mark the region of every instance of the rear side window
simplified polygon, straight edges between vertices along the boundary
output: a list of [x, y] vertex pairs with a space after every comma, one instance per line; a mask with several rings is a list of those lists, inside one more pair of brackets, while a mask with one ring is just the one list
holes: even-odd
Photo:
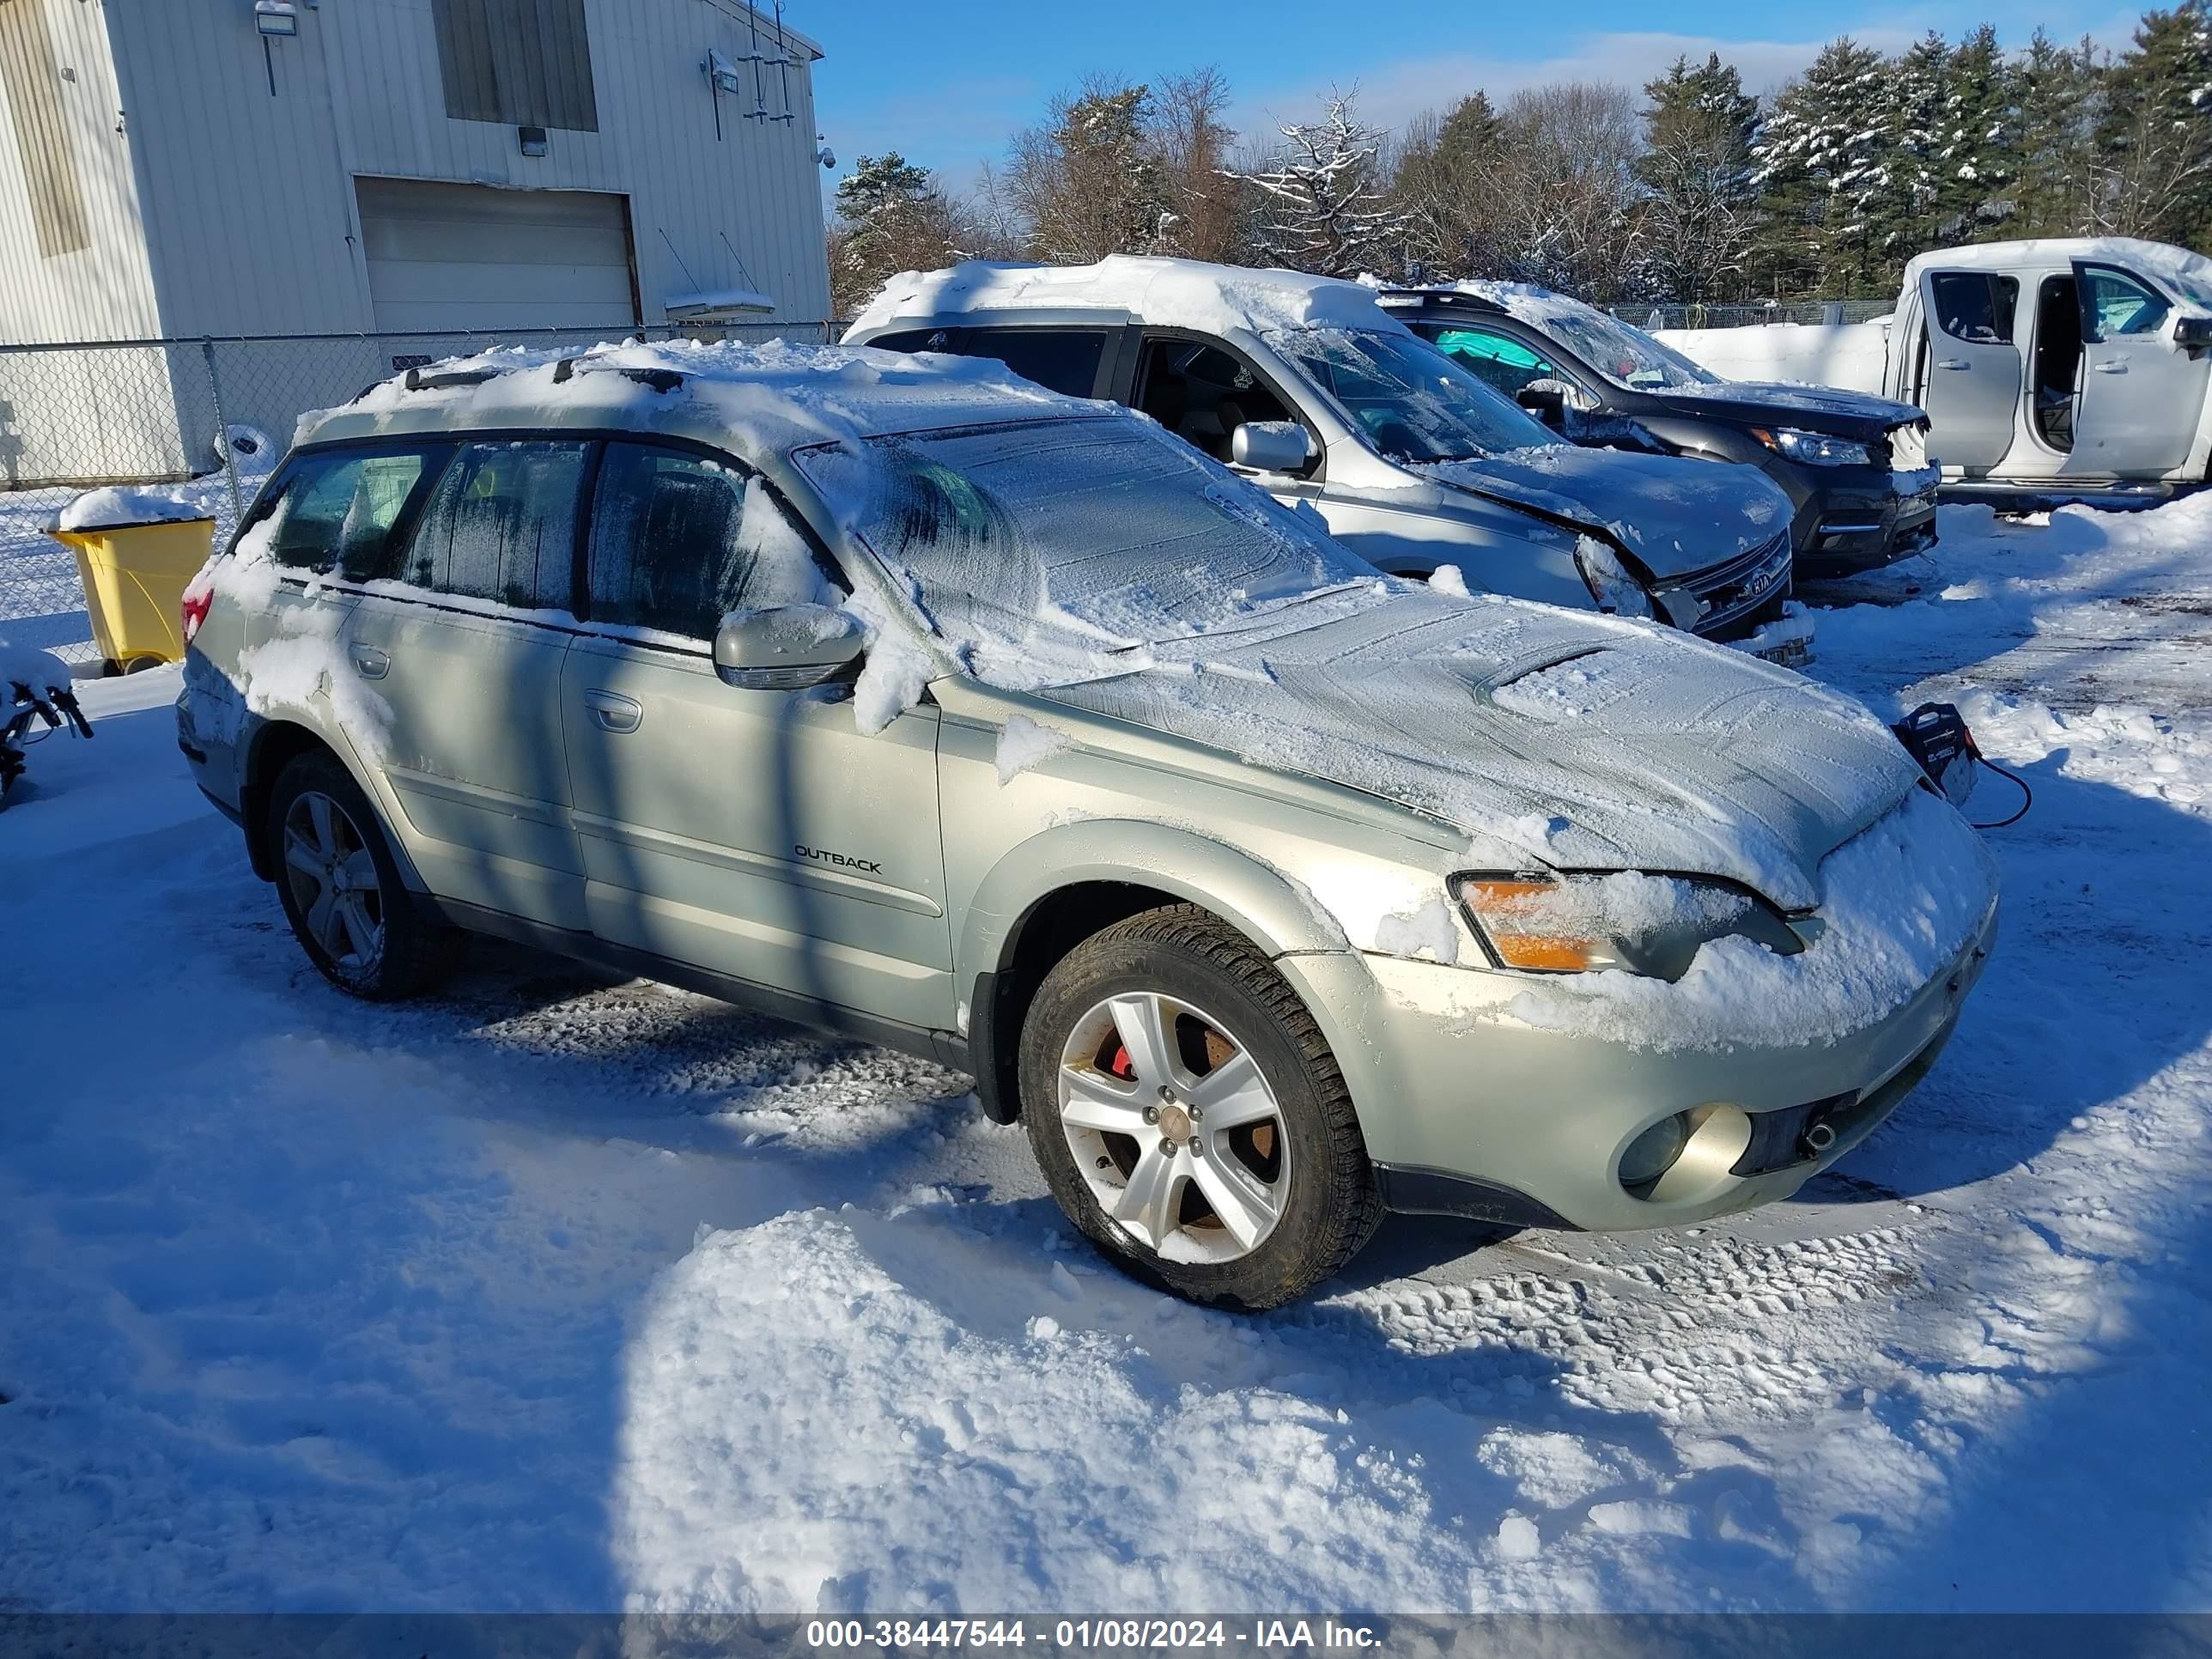
[[1224, 464], [1232, 459], [1231, 440], [1237, 426], [1243, 423], [1291, 421], [1297, 418], [1247, 364], [1228, 352], [1210, 344], [1178, 338], [1147, 337], [1139, 367], [1135, 405], [1171, 432]]
[[967, 330], [959, 349], [963, 355], [994, 358], [1021, 377], [1055, 392], [1079, 398], [1091, 397], [1104, 349], [1105, 335], [1103, 331], [994, 328], [981, 327]]
[[435, 478], [450, 446], [430, 445], [403, 449], [323, 451], [301, 456], [269, 514], [268, 550], [276, 563], [289, 568], [359, 581], [389, 574], [394, 562], [391, 535], [416, 499]]
[[898, 331], [881, 335], [867, 342], [867, 348], [907, 353], [927, 351], [948, 352], [955, 349], [953, 331], [939, 327]]
[[579, 441], [532, 441], [471, 443], [459, 448], [425, 509], [407, 557], [404, 579], [414, 586], [523, 608], [567, 611], [573, 606], [573, 570], [583, 476], [591, 445]]
[[1936, 325], [1946, 335], [1971, 343], [2004, 343], [2013, 342], [2018, 291], [2017, 279], [1984, 272], [1942, 272], [1933, 275], [1931, 285]]
[[837, 599], [829, 568], [807, 537], [756, 475], [705, 456], [642, 444], [611, 442], [601, 469], [587, 570], [591, 619], [702, 640], [711, 639], [723, 614], [734, 610]]

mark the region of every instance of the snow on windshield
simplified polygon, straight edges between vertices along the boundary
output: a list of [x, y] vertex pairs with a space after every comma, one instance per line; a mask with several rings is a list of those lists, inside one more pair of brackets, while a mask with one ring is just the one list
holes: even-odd
[[1335, 398], [1378, 451], [1397, 460], [1421, 463], [1478, 459], [1558, 442], [1557, 438], [1519, 407], [1442, 352], [1407, 332], [1332, 329], [1303, 329], [1273, 331], [1266, 338], [1315, 386]]
[[1147, 422], [1121, 415], [879, 438], [861, 446], [813, 447], [795, 455], [798, 465], [892, 574], [924, 622], [976, 676], [995, 684], [1035, 688], [1150, 666], [1146, 647], [1261, 626], [1269, 614], [1328, 593], [1351, 598], [1383, 587], [1378, 574], [1312, 525]]

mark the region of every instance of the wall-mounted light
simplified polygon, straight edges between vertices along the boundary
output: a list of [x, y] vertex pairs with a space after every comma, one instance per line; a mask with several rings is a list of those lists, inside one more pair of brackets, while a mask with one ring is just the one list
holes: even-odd
[[300, 20], [292, 0], [256, 0], [254, 13], [257, 30], [263, 37], [288, 38], [297, 36]]
[[720, 92], [737, 94], [742, 90], [738, 68], [718, 50], [709, 49], [704, 66], [715, 89]]

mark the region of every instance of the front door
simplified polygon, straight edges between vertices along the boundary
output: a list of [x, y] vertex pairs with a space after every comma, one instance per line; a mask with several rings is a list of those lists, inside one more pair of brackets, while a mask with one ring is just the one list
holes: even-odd
[[1920, 400], [1929, 418], [1929, 449], [1932, 464], [1976, 473], [1998, 466], [2012, 447], [2023, 391], [2023, 359], [2014, 338], [2019, 283], [2014, 277], [1978, 270], [1930, 270], [1920, 279], [1924, 327], [1919, 348], [1925, 354]]
[[2082, 313], [2083, 368], [2075, 428], [2072, 471], [2093, 471], [2127, 477], [2159, 477], [2187, 461], [2212, 372], [2212, 356], [2185, 353], [2168, 338], [2172, 304], [2147, 283], [2115, 267], [2078, 264], [2076, 272]]
[[381, 765], [408, 822], [410, 851], [434, 895], [574, 931], [584, 927], [581, 850], [571, 823], [560, 710], [561, 668], [574, 631], [571, 608], [582, 481], [594, 447], [588, 441], [477, 441], [460, 446], [422, 512], [399, 563], [400, 585], [373, 586], [349, 617], [342, 644], [353, 670], [391, 711]]
[[836, 598], [833, 568], [763, 485], [729, 461], [679, 447], [612, 441], [601, 472], [588, 563], [588, 622], [564, 666], [563, 720], [592, 929], [609, 941], [797, 996], [926, 1030], [953, 1024], [953, 993], [935, 764], [938, 710], [924, 702], [872, 736], [857, 729], [852, 702], [837, 689], [790, 692], [732, 689], [718, 678], [710, 654], [718, 618], [731, 610]]

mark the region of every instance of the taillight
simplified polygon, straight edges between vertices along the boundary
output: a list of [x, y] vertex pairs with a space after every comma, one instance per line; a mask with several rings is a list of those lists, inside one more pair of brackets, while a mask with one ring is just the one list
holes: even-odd
[[191, 644], [209, 615], [213, 596], [213, 585], [204, 577], [187, 587], [180, 600], [180, 619], [183, 641], [187, 645]]

